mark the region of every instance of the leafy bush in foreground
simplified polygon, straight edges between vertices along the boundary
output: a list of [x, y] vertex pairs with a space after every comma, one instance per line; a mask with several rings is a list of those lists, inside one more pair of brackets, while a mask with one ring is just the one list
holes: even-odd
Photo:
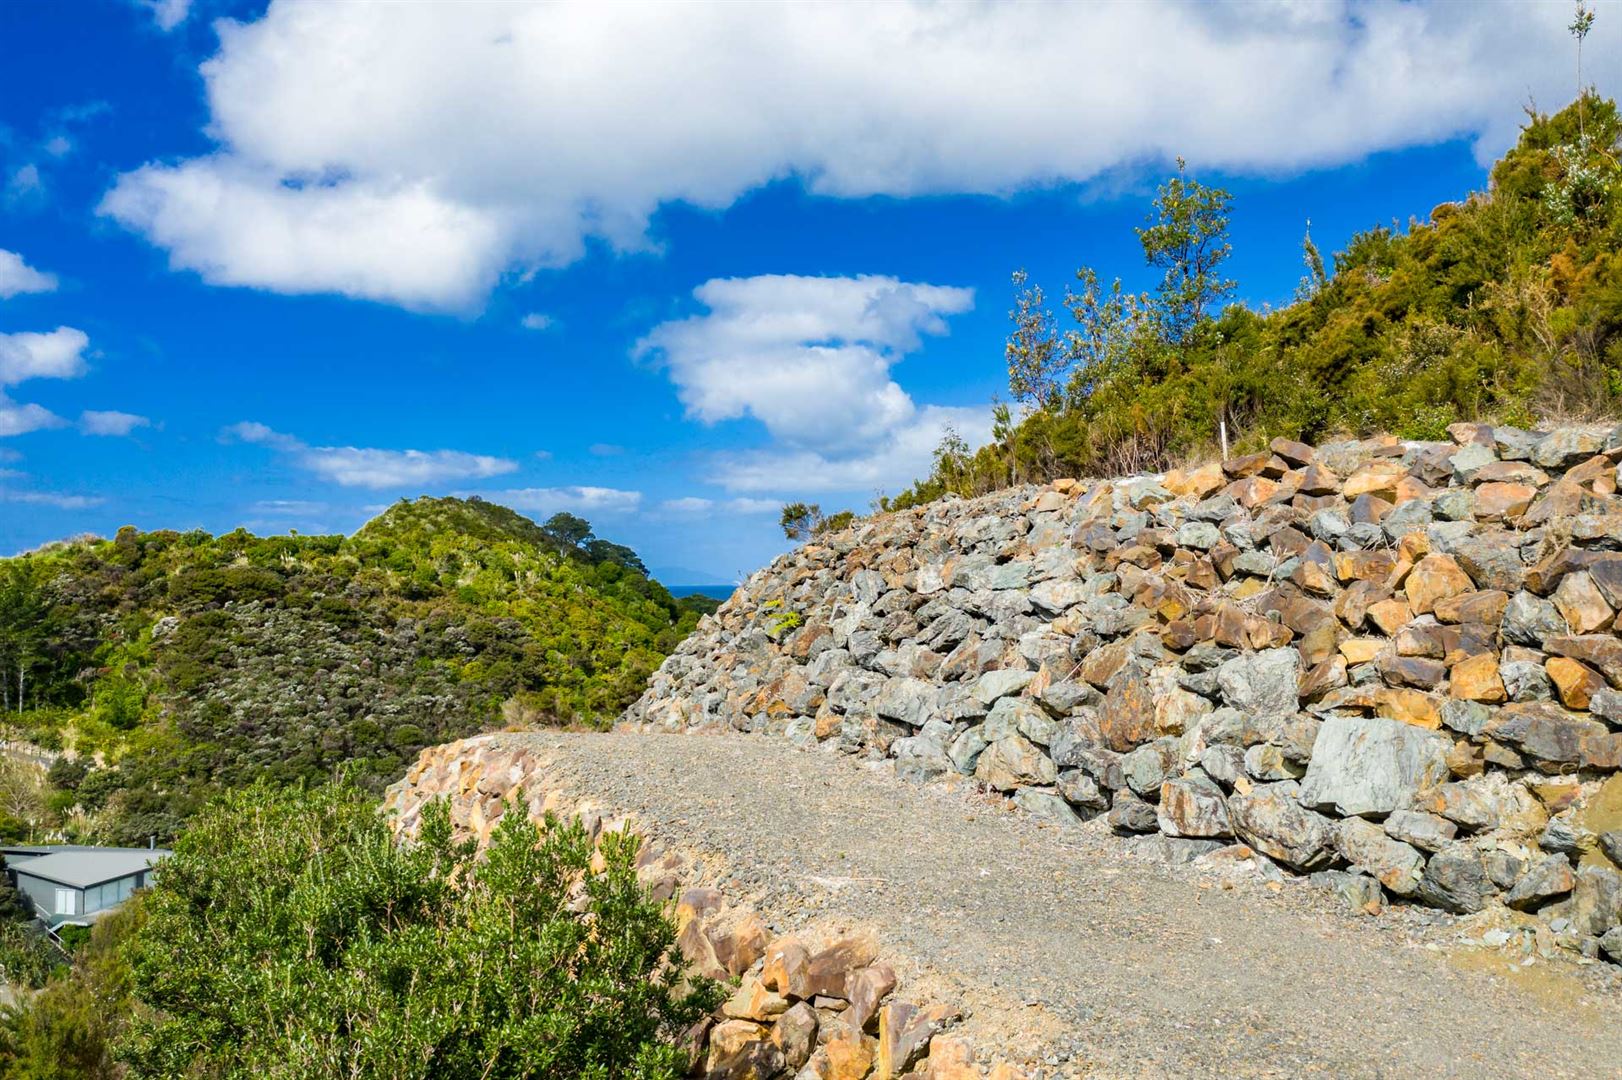
[[600, 1078], [675, 1078], [686, 1070], [679, 1035], [718, 1002], [714, 985], [700, 980], [689, 993], [674, 946], [675, 928], [635, 881], [635, 839], [612, 835], [603, 842], [606, 869], [591, 872], [592, 845], [577, 825], [534, 825], [521, 812], [505, 816], [482, 860], [469, 844], [454, 842], [443, 803], [426, 816], [419, 843], [397, 846], [368, 796], [343, 782], [308, 792], [260, 787], [229, 796], [193, 821], [141, 904], [147, 921], [130, 952], [137, 1012], [120, 1051], [135, 1077]]

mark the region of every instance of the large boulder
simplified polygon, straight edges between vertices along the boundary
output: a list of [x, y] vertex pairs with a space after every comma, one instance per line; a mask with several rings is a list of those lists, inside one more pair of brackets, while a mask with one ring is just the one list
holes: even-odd
[[1235, 794], [1228, 799], [1228, 808], [1235, 834], [1258, 851], [1298, 871], [1314, 870], [1329, 862], [1333, 855], [1332, 843], [1335, 831], [1333, 822], [1325, 816], [1302, 807], [1298, 801], [1299, 785], [1292, 781], [1257, 786], [1247, 794]]
[[1402, 722], [1379, 717], [1336, 717], [1325, 720], [1314, 743], [1311, 759], [1301, 786], [1301, 803], [1316, 809], [1331, 809], [1343, 816], [1381, 815], [1410, 806], [1418, 792], [1442, 781], [1448, 774], [1446, 759], [1452, 742], [1444, 736]]
[[1264, 716], [1290, 715], [1296, 712], [1298, 704], [1298, 687], [1301, 671], [1300, 653], [1295, 648], [1277, 648], [1233, 658], [1217, 668], [1217, 682], [1228, 705], [1243, 712]]
[[1233, 836], [1233, 828], [1223, 792], [1215, 782], [1202, 775], [1193, 775], [1165, 781], [1161, 786], [1157, 818], [1161, 831], [1172, 837], [1209, 838], [1225, 838]]
[[1052, 785], [1058, 776], [1054, 762], [1022, 736], [1016, 734], [992, 743], [978, 758], [974, 775], [989, 786], [1000, 791], [1012, 791], [1022, 787]]

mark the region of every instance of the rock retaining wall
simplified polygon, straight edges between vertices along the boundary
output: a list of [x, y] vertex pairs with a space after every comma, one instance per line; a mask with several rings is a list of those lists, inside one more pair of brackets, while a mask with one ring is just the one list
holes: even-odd
[[739, 729], [844, 753], [887, 758], [908, 779], [966, 775], [1039, 816], [1065, 823], [1104, 814], [1112, 827], [1188, 855], [1242, 842], [1294, 873], [1320, 873], [1369, 905], [1393, 898], [1465, 913], [1500, 904], [1538, 914], [1566, 947], [1622, 963], [1622, 505], [1622, 427], [1531, 432], [1461, 423], [1442, 444], [1378, 439], [1316, 447], [1276, 439], [1269, 452], [1169, 474], [1108, 481], [1064, 480], [877, 517], [804, 545], [753, 576], [664, 663], [625, 722], [668, 730]]

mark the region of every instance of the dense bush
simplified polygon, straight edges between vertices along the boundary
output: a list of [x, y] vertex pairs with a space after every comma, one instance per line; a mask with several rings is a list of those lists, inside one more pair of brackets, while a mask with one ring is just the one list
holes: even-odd
[[506, 814], [481, 860], [468, 843], [454, 843], [444, 803], [427, 813], [418, 843], [397, 846], [369, 796], [342, 782], [313, 791], [259, 787], [229, 796], [194, 820], [141, 903], [146, 921], [129, 952], [136, 1009], [121, 1051], [134, 1076], [458, 1078], [675, 1078], [688, 1066], [680, 1035], [719, 1001], [715, 984], [687, 980], [674, 947], [675, 929], [636, 881], [634, 837], [605, 836], [602, 869], [591, 870], [593, 846], [578, 825], [534, 824], [521, 813]]
[[[264, 778], [280, 783], [325, 780], [341, 765], [373, 789], [399, 775], [419, 749], [520, 717], [527, 723], [605, 724], [639, 694], [648, 675], [696, 623], [700, 612], [646, 577], [633, 551], [592, 536], [589, 522], [564, 514], [542, 525], [483, 500], [424, 499], [397, 504], [351, 538], [122, 531], [111, 541], [74, 542], [0, 563], [0, 671], [13, 725], [40, 745], [102, 759], [98, 768], [58, 767], [56, 802], [80, 809], [83, 819], [56, 813], [58, 825], [80, 827], [84, 838], [139, 844], [169, 838], [211, 792]], [[26, 706], [19, 715], [16, 664], [21, 662]]]
[[1590, 94], [1555, 115], [1530, 114], [1516, 147], [1492, 168], [1488, 191], [1437, 208], [1401, 233], [1380, 226], [1358, 235], [1334, 257], [1332, 274], [1309, 237], [1303, 247], [1307, 272], [1294, 302], [1273, 312], [1218, 305], [1233, 284], [1221, 277], [1228, 196], [1179, 174], [1160, 189], [1149, 226], [1139, 231], [1147, 259], [1166, 273], [1155, 293], [1132, 296], [1085, 267], [1063, 299], [1073, 324], [1062, 331], [1041, 288], [1016, 275], [1015, 328], [1007, 347], [1011, 389], [1025, 413], [1001, 409], [993, 443], [975, 452], [948, 434], [930, 476], [885, 505], [905, 507], [951, 492], [970, 494], [1021, 481], [1158, 469], [1214, 450], [1224, 422], [1237, 450], [1253, 449], [1278, 435], [1308, 440], [1381, 431], [1435, 439], [1456, 419], [1494, 419], [1516, 424], [1614, 414], [1622, 407], [1622, 130], [1616, 103]]

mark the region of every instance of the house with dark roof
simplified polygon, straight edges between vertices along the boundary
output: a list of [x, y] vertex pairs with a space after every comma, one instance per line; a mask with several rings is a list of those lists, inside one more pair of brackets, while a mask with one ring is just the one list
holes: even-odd
[[37, 918], [53, 931], [66, 924], [88, 925], [119, 905], [137, 889], [148, 885], [153, 866], [171, 853], [166, 849], [89, 847], [73, 845], [0, 847], [8, 872], [19, 892], [33, 904]]

